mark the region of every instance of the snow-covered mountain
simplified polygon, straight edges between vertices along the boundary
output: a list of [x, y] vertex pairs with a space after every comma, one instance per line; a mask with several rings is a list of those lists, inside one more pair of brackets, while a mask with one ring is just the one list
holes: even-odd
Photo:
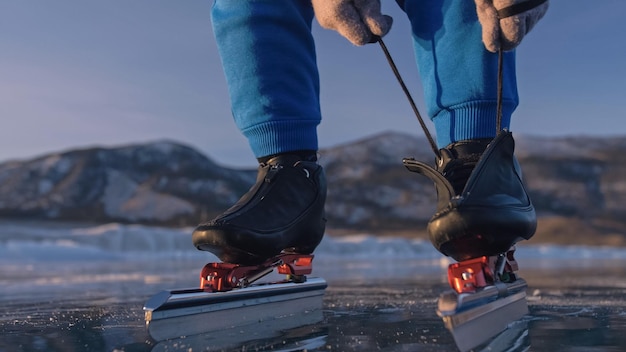
[[67, 220], [76, 220], [102, 222], [107, 221], [173, 223], [187, 223], [232, 205], [254, 180], [255, 172], [231, 170], [221, 167], [193, 149], [173, 142], [160, 142], [142, 145], [134, 145], [115, 148], [91, 148], [51, 154], [31, 160], [0, 163], [0, 215], [7, 217], [30, 217]]
[[[0, 163], [0, 216], [95, 222], [133, 222], [175, 225], [193, 225], [215, 215], [233, 204], [254, 182], [256, 170], [240, 170], [223, 167], [191, 148], [171, 141], [112, 148], [91, 148], [52, 154], [29, 160]], [[433, 154], [425, 139], [401, 133], [389, 132], [320, 151], [320, 162], [325, 168], [329, 184], [327, 211], [331, 228], [398, 230], [421, 229], [434, 210], [435, 191], [430, 181], [417, 174], [409, 172], [402, 166], [402, 158], [411, 157], [424, 161], [433, 161]], [[523, 168], [530, 193], [540, 214], [546, 217], [556, 216], [572, 224], [582, 224], [607, 233], [626, 234], [626, 137], [605, 138], [575, 137], [551, 138], [516, 136], [518, 157]]]

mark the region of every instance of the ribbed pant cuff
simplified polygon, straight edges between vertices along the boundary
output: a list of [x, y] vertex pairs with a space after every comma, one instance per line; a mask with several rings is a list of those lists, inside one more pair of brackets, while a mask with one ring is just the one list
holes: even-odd
[[317, 126], [320, 122], [316, 120], [281, 120], [259, 124], [242, 131], [247, 138], [254, 154], [258, 158], [269, 155], [298, 150], [318, 150]]
[[[496, 128], [496, 116], [497, 110], [496, 103], [492, 101], [475, 101], [456, 106], [443, 110], [433, 118], [436, 134], [438, 147], [442, 148], [454, 142], [463, 140], [495, 137], [497, 133]], [[505, 101], [502, 108], [502, 129], [509, 129], [510, 125], [511, 116], [516, 107], [515, 102]]]

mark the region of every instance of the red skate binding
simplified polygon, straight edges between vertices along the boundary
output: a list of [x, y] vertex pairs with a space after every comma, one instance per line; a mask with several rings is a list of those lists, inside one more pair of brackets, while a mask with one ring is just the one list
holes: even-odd
[[499, 282], [506, 283], [514, 282], [517, 278], [515, 272], [518, 271], [518, 265], [514, 257], [515, 247], [512, 247], [508, 252], [495, 256], [485, 256], [464, 261], [452, 264], [448, 267], [448, 280], [451, 287], [458, 293], [474, 293], [479, 289], [489, 286], [492, 286]]
[[245, 266], [236, 264], [224, 263], [208, 263], [202, 270], [200, 276], [200, 289], [209, 292], [222, 292], [229, 291], [236, 288], [242, 288], [247, 287], [254, 282], [270, 273], [276, 268], [279, 274], [286, 274], [288, 277], [288, 281], [300, 283], [306, 281], [306, 276], [312, 272], [312, 265], [313, 255], [286, 253], [281, 254], [259, 265]]

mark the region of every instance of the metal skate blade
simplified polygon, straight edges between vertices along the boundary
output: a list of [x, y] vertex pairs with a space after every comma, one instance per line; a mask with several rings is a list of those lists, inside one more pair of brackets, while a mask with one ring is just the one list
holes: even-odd
[[446, 326], [452, 334], [459, 350], [468, 351], [486, 342], [506, 329], [509, 324], [521, 318], [529, 312], [526, 300], [526, 293], [527, 283], [522, 279], [518, 279], [510, 284], [499, 283], [494, 286], [489, 286], [476, 293], [469, 293], [459, 294], [454, 291], [445, 292], [440, 296], [437, 313], [443, 320]]
[[257, 285], [225, 292], [208, 292], [198, 289], [164, 291], [150, 298], [144, 305], [145, 318], [149, 334], [157, 341], [206, 333], [270, 321], [276, 319], [289, 319], [295, 326], [311, 324], [322, 320], [321, 308], [324, 291], [327, 286], [326, 281], [320, 278], [308, 278], [307, 282], [299, 283], [288, 282]]

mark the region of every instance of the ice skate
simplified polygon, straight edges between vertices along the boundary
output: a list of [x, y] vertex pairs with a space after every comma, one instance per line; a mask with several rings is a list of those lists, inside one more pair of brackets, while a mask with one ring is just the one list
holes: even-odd
[[525, 291], [527, 287], [526, 282], [517, 276], [518, 267], [513, 255], [515, 242], [533, 237], [536, 227], [536, 216], [534, 208], [523, 184], [520, 168], [514, 156], [514, 141], [510, 132], [502, 131], [492, 140], [484, 139], [455, 142], [439, 151], [436, 169], [413, 159], [405, 159], [404, 164], [410, 170], [424, 175], [434, 181], [438, 196], [437, 211], [428, 223], [428, 231], [432, 243], [441, 252], [459, 261], [449, 266], [448, 279], [452, 290], [444, 292], [439, 299], [437, 312], [451, 332], [459, 349], [465, 351], [475, 347], [505, 329], [508, 323], [519, 319], [528, 313]]
[[[192, 242], [199, 249], [209, 251], [218, 256], [223, 262], [206, 264], [200, 272], [200, 288], [165, 291], [152, 297], [144, 306], [145, 318], [149, 333], [157, 341], [179, 337], [221, 331], [227, 326], [237, 328], [270, 321], [277, 322], [277, 326], [299, 326], [322, 321], [322, 298], [327, 284], [322, 278], [308, 277], [312, 271], [313, 251], [322, 239], [325, 227], [324, 205], [326, 194], [326, 183], [322, 167], [312, 161], [304, 161], [294, 155], [281, 155], [260, 165], [256, 183], [235, 205], [213, 220], [198, 226], [193, 233]], [[286, 275], [285, 279], [277, 281], [260, 280], [273, 272]]]

